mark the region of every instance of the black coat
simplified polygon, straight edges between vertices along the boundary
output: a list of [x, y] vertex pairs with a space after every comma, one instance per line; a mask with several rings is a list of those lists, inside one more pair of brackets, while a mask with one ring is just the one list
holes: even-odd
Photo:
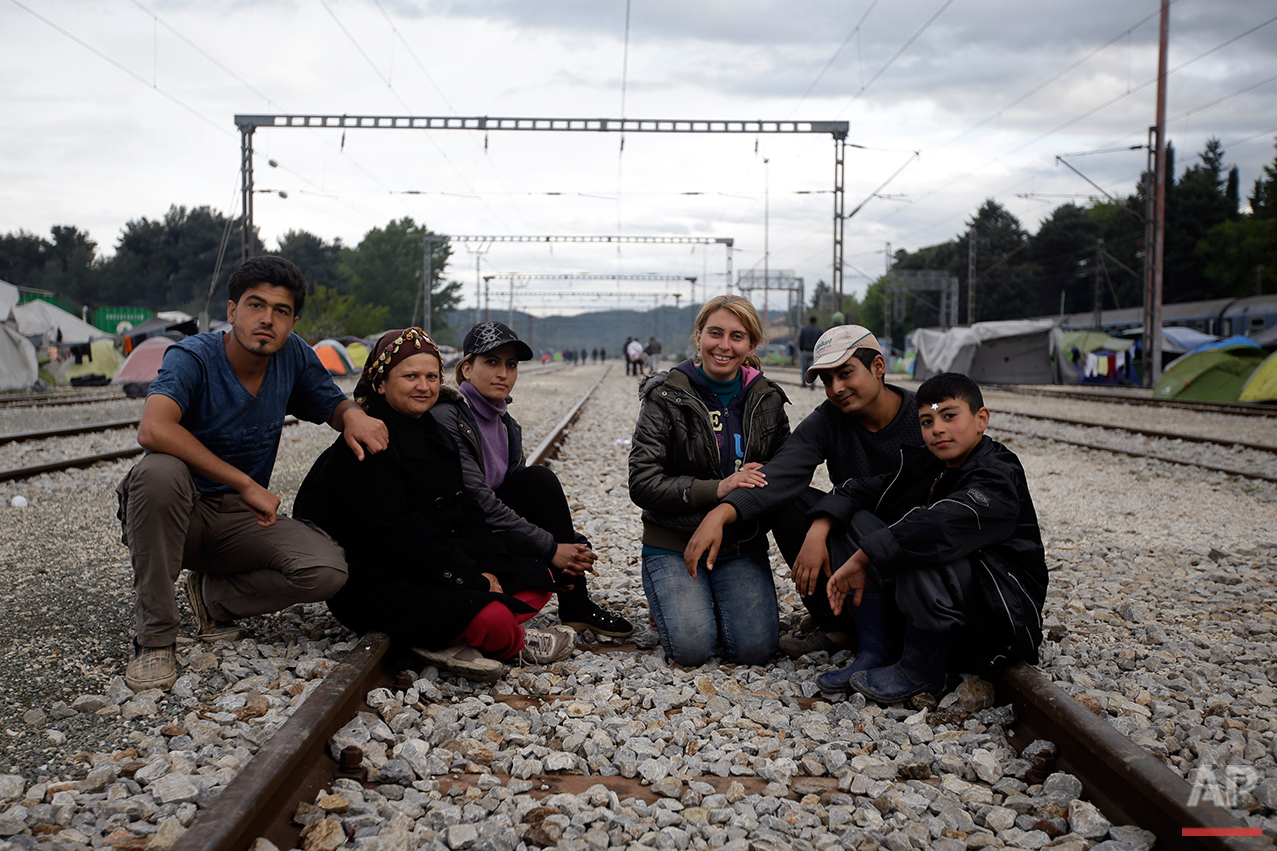
[[[435, 649], [450, 645], [489, 602], [500, 601], [517, 613], [531, 613], [531, 607], [509, 595], [527, 589], [553, 590], [553, 583], [544, 565], [529, 559], [513, 559], [488, 530], [480, 507], [464, 493], [460, 460], [431, 417], [410, 418], [397, 413], [377, 395], [370, 399], [368, 413], [387, 423], [389, 448], [358, 462], [341, 436], [319, 456], [299, 488], [293, 514], [322, 528], [345, 549], [349, 570], [349, 581], [327, 604], [342, 623], [358, 632], [380, 630], [407, 644]], [[485, 572], [496, 576], [506, 594], [492, 593]]]
[[[722, 463], [708, 408], [684, 371], [675, 369], [653, 375], [640, 387], [641, 406], [633, 434], [628, 464], [630, 497], [642, 510], [643, 545], [682, 551], [703, 519], [719, 502], [716, 492], [722, 476]], [[789, 401], [781, 386], [760, 374], [743, 391], [744, 462], [768, 462], [779, 450], [789, 436], [789, 422], [783, 406]], [[732, 544], [762, 535], [765, 549], [765, 528], [753, 523], [730, 526], [726, 542]]]
[[1014, 452], [985, 435], [960, 467], [951, 469], [924, 449], [902, 447], [900, 469], [892, 474], [862, 479], [849, 479], [817, 503], [811, 512], [845, 522], [858, 510], [868, 510], [890, 525], [867, 536], [859, 544], [876, 568], [886, 576], [919, 565], [948, 563], [962, 557], [970, 557], [981, 610], [969, 614], [976, 643], [986, 660], [997, 666], [1023, 659], [1036, 664], [1042, 635], [1042, 615], [1048, 580], [1040, 529], [1023, 468]]

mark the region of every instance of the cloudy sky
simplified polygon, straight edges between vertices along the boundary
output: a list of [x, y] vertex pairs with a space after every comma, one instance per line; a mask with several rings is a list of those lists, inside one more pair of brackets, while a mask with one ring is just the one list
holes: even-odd
[[[1154, 115], [1158, 14], [1157, 0], [889, 0], [538, 0], [200, 0], [0, 0], [0, 233], [70, 223], [88, 231], [108, 254], [129, 219], [161, 217], [172, 203], [239, 213], [239, 137], [235, 114], [307, 114], [849, 121], [846, 210], [846, 287], [857, 292], [883, 270], [885, 245], [912, 250], [955, 237], [985, 198], [995, 198], [1033, 231], [1053, 207], [1096, 191], [1055, 159], [1059, 154], [1111, 193], [1129, 193], [1145, 162], [1143, 150], [1093, 153], [1143, 144]], [[684, 236], [734, 239], [733, 272], [791, 269], [811, 286], [831, 277], [834, 144], [828, 135], [645, 134], [271, 129], [257, 131], [255, 217], [268, 246], [292, 228], [355, 245], [366, 231], [407, 215], [446, 234]], [[1270, 0], [1179, 0], [1171, 5], [1168, 118], [1182, 169], [1213, 135], [1240, 169], [1244, 194], [1274, 154], [1277, 120], [1277, 9]], [[722, 246], [559, 245], [494, 244], [478, 255], [457, 245], [449, 275], [464, 282], [469, 304], [479, 275], [572, 274], [697, 276], [695, 299], [725, 287], [726, 253]], [[685, 282], [534, 281], [517, 291], [521, 306], [574, 311], [619, 303], [589, 292], [689, 292]]]

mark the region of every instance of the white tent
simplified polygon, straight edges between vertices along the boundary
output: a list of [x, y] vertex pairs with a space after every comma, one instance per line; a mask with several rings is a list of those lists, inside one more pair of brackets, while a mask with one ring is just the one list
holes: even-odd
[[12, 308], [17, 305], [19, 298], [19, 293], [18, 288], [0, 279], [0, 322], [4, 321], [9, 319]]
[[29, 388], [38, 379], [38, 368], [35, 348], [27, 339], [10, 328], [6, 325], [0, 324], [0, 391], [24, 390]]
[[1001, 384], [1042, 384], [1059, 383], [1052, 360], [1053, 336], [1060, 334], [1059, 328], [1052, 319], [1012, 320], [977, 323], [971, 326], [951, 328], [944, 331], [929, 329], [916, 329], [913, 333], [917, 355], [914, 378], [921, 381], [945, 371], [962, 373], [978, 383]]
[[[43, 334], [47, 343], [77, 344], [108, 336], [107, 333], [84, 321], [72, 314], [46, 301], [37, 300], [12, 307], [13, 323], [20, 334], [28, 337]], [[61, 339], [57, 339], [60, 331]]]

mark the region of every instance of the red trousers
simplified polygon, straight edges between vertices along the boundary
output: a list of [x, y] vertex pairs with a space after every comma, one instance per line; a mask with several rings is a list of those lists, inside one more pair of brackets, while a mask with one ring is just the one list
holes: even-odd
[[[524, 647], [524, 629], [521, 625], [537, 613], [516, 614], [502, 603], [494, 601], [486, 605], [471, 621], [456, 641], [477, 648], [489, 656], [499, 659], [509, 659]], [[527, 590], [511, 595], [531, 606], [539, 612], [553, 595], [549, 591]]]

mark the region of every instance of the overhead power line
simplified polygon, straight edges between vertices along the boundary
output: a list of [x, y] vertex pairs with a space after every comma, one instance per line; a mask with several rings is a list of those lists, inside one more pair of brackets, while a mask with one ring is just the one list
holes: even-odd
[[9, 0], [16, 6], [36, 18], [40, 21], [150, 89], [161, 95], [193, 116], [208, 124], [222, 134], [233, 136], [221, 123], [215, 121], [176, 96], [123, 65], [119, 62], [17, 0]]
[[[908, 203], [913, 204], [923, 201], [940, 193], [952, 186], [968, 179], [1006, 157], [1017, 153], [1124, 99], [1156, 83], [1157, 79], [1153, 77], [1137, 86], [1107, 100], [1100, 104], [1009, 150], [962, 174], [958, 175]], [[1277, 21], [1276, 15], [1218, 44], [1181, 63], [1168, 71], [1168, 75], [1176, 73], [1227, 46]], [[938, 223], [934, 222], [913, 232], [917, 233], [929, 229]], [[883, 218], [888, 218], [897, 212], [892, 212]], [[1026, 182], [1022, 180], [1016, 184]]]
[[938, 146], [938, 150], [956, 142], [1023, 102], [1049, 85], [1083, 64], [1118, 41], [1127, 36], [1144, 24], [1159, 15], [1159, 11], [1155, 10], [1141, 20], [1074, 62], [1054, 74], [1030, 90], [956, 136]]
[[849, 108], [851, 104], [867, 91], [872, 84], [886, 72], [894, 63], [939, 17], [955, 0], [947, 0], [942, 5], [896, 52], [852, 97], [838, 114], [840, 116]]
[[859, 32], [870, 14], [878, 4], [879, 0], [873, 0], [852, 30], [836, 50], [811, 84], [799, 99], [790, 113], [792, 116], [817, 86], [836, 61], [841, 53]]

